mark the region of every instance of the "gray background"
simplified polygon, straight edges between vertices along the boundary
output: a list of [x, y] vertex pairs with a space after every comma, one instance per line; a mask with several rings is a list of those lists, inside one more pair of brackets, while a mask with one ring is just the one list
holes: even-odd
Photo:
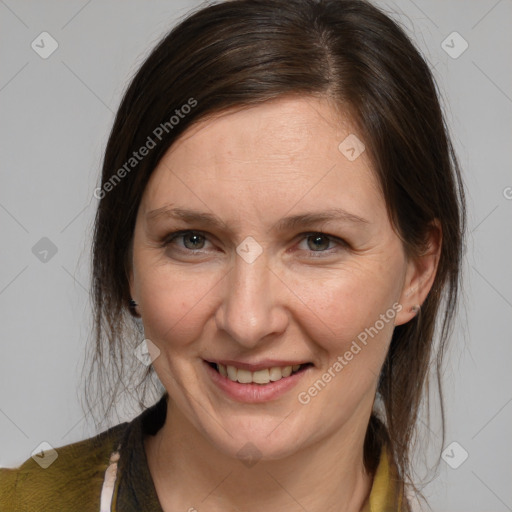
[[[0, 199], [1, 247], [0, 274], [1, 353], [0, 360], [0, 466], [14, 466], [24, 461], [43, 440], [58, 448], [96, 433], [80, 407], [80, 374], [91, 326], [88, 294], [89, 278], [89, 251], [92, 222], [97, 202], [93, 195], [109, 130], [124, 86], [155, 42], [188, 10], [200, 4], [196, 1], [28, 1], [0, 0], [0, 164], [1, 176]], [[455, 470], [442, 459], [439, 471], [423, 490], [435, 512], [512, 511], [512, 342], [509, 323], [512, 318], [512, 240], [511, 234], [512, 207], [511, 141], [512, 110], [511, 34], [512, 0], [397, 1], [375, 2], [389, 10], [419, 45], [434, 69], [468, 188], [469, 222], [468, 252], [465, 267], [465, 307], [458, 319], [444, 381], [447, 404], [448, 435], [444, 447], [452, 465], [461, 460], [462, 449], [470, 456]], [[30, 45], [45, 30], [59, 43], [56, 51], [44, 60]], [[469, 45], [465, 53], [453, 58], [463, 47], [457, 36], [446, 37], [456, 30]], [[427, 454], [433, 462], [440, 446], [431, 442]], [[425, 468], [418, 462], [418, 477], [425, 477]]]

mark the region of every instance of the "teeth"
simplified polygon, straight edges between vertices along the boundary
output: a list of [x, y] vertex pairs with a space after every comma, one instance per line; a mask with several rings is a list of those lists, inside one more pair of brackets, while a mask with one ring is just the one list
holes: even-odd
[[227, 366], [217, 363], [216, 366], [220, 374], [228, 378], [232, 381], [246, 384], [249, 383], [266, 384], [277, 381], [285, 377], [289, 377], [294, 372], [298, 371], [301, 365], [297, 365], [281, 367], [274, 367], [253, 372], [243, 369], [238, 369], [233, 366]]
[[268, 369], [263, 369], [252, 373], [252, 381], [255, 383], [262, 384], [266, 384], [270, 382], [270, 378], [269, 371]]
[[[237, 370], [233, 367], [237, 372], [237, 376], [236, 380], [241, 383], [251, 383], [252, 381], [252, 374], [251, 372], [246, 370], [240, 369]], [[229, 365], [228, 368], [229, 370]]]
[[279, 380], [283, 377], [282, 373], [281, 368], [277, 367], [274, 367], [270, 369], [269, 373], [269, 377], [271, 381], [275, 381]]
[[[231, 366], [227, 366], [227, 375], [230, 380], [235, 381], [237, 380], [237, 370], [235, 367]], [[219, 367], [223, 365], [219, 364]]]
[[291, 375], [292, 371], [292, 367], [291, 366], [287, 366], [282, 369], [282, 375], [283, 377], [287, 377]]

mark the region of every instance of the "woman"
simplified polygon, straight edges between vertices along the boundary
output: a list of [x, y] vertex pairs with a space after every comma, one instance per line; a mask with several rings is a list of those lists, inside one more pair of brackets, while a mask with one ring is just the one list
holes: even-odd
[[[93, 282], [96, 313], [96, 367], [103, 383], [115, 383], [103, 400], [112, 406], [119, 388], [137, 384], [129, 364], [145, 368], [145, 383], [155, 374], [165, 391], [160, 400], [131, 422], [115, 426], [93, 438], [57, 449], [58, 458], [44, 470], [31, 458], [17, 470], [1, 470], [1, 510], [161, 510], [407, 511], [406, 483], [410, 483], [410, 450], [417, 413], [426, 388], [431, 356], [440, 364], [458, 294], [464, 219], [464, 196], [459, 172], [428, 66], [401, 29], [378, 9], [361, 0], [234, 0], [203, 8], [183, 21], [156, 47], [135, 76], [122, 101], [106, 148], [94, 239]], [[440, 324], [439, 349], [433, 354], [434, 328]]]

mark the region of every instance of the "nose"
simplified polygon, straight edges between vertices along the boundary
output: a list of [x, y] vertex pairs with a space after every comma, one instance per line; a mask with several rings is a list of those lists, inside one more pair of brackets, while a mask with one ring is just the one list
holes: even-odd
[[283, 285], [279, 279], [269, 267], [266, 259], [262, 253], [253, 263], [248, 263], [240, 257], [236, 257], [234, 265], [224, 282], [224, 289], [221, 303], [216, 313], [216, 324], [219, 329], [225, 331], [239, 344], [247, 348], [253, 348], [265, 338], [271, 335], [278, 335], [285, 331], [288, 321], [288, 315], [283, 303]]

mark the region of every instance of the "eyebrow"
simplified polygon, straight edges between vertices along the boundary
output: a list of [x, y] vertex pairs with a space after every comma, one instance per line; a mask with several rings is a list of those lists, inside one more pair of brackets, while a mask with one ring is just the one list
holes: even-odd
[[[340, 221], [353, 224], [369, 224], [369, 221], [357, 215], [351, 213], [341, 208], [331, 208], [329, 209], [316, 212], [311, 212], [289, 216], [279, 220], [273, 225], [273, 229], [278, 232], [285, 231], [329, 221]], [[190, 224], [201, 224], [208, 228], [223, 229], [227, 231], [231, 231], [224, 221], [214, 214], [178, 207], [164, 206], [164, 207], [149, 211], [146, 215], [146, 219], [150, 221], [162, 218], [171, 218], [181, 220]]]

